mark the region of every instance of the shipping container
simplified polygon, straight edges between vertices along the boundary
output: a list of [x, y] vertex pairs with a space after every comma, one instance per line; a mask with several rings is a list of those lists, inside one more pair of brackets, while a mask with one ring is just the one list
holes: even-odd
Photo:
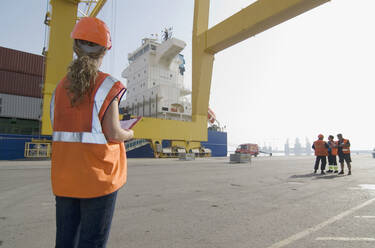
[[208, 141], [206, 142], [201, 142], [201, 143], [203, 147], [211, 149], [212, 153], [211, 156], [216, 157], [227, 156], [227, 133], [218, 131], [208, 130]]
[[41, 118], [42, 108], [42, 98], [36, 98], [30, 97], [20, 96], [5, 94], [0, 93], [0, 117], [5, 117], [16, 118], [27, 119], [38, 120]]
[[45, 60], [43, 56], [24, 52], [16, 50], [3, 47], [0, 46], [0, 69], [2, 70], [16, 72], [33, 75], [38, 76], [43, 76], [44, 72], [44, 62]]
[[38, 135], [40, 132], [41, 124], [39, 120], [31, 120], [12, 118], [0, 117], [0, 134], [12, 134], [33, 135]]
[[37, 98], [42, 98], [42, 91], [43, 77], [15, 72], [5, 71], [0, 69], [0, 93], [7, 94], [25, 96]]

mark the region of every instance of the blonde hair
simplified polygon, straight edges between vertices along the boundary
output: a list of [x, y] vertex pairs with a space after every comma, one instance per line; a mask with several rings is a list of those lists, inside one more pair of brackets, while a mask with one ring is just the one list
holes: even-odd
[[103, 57], [106, 51], [106, 48], [91, 42], [80, 40], [74, 40], [73, 49], [77, 56], [77, 58], [72, 61], [68, 68], [67, 77], [69, 84], [65, 87], [70, 97], [72, 107], [77, 106], [81, 101], [83, 96], [87, 94], [91, 94], [100, 64], [99, 63], [99, 59]]

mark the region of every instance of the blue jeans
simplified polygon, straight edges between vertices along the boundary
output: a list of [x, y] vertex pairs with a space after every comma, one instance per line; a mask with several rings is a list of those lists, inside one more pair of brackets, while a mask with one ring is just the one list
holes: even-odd
[[117, 195], [117, 191], [105, 196], [94, 198], [86, 199], [63, 197], [56, 196], [56, 248], [105, 248], [109, 235]]

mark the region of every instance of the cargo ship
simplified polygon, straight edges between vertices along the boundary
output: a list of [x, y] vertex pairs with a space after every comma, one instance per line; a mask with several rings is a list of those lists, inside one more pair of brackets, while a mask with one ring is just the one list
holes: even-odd
[[[125, 101], [120, 104], [120, 112], [138, 116], [152, 116], [152, 117], [185, 121], [191, 121], [191, 91], [184, 86], [184, 77], [185, 65], [184, 56], [180, 53], [186, 45], [183, 41], [169, 37], [160, 42], [156, 38], [144, 39], [141, 46], [128, 56], [129, 65], [121, 74], [126, 80], [128, 91]], [[3, 47], [0, 47], [0, 160], [24, 159], [25, 144], [35, 139], [41, 140], [52, 138], [49, 136], [40, 136], [43, 95], [42, 92], [44, 75], [45, 57]], [[227, 133], [223, 131], [213, 112], [208, 113], [208, 140], [201, 143], [202, 149], [198, 151], [184, 151], [197, 153], [202, 155], [227, 156]], [[139, 141], [136, 145], [128, 148], [127, 157], [153, 157], [154, 153], [148, 141]], [[169, 150], [172, 142], [166, 139], [162, 143], [163, 149]]]
[[[156, 38], [144, 38], [140, 46], [133, 52], [128, 54], [128, 59], [129, 65], [122, 71], [122, 77], [126, 79], [127, 93], [125, 100], [120, 103], [120, 113], [127, 115], [151, 117], [170, 120], [191, 121], [192, 117], [191, 92], [186, 86], [184, 81], [185, 65], [185, 60], [181, 51], [185, 48], [186, 44], [184, 41], [171, 37], [170, 30], [165, 30], [161, 41]], [[222, 128], [217, 120], [213, 111], [209, 107], [208, 114], [207, 142], [201, 142], [201, 149], [197, 149], [193, 151], [186, 151], [180, 148], [176, 153], [194, 153], [199, 156], [227, 156], [227, 134]], [[128, 147], [127, 157], [154, 157], [154, 151], [149, 143], [145, 142], [134, 149]], [[161, 148], [170, 154], [172, 149], [170, 140], [163, 140]]]

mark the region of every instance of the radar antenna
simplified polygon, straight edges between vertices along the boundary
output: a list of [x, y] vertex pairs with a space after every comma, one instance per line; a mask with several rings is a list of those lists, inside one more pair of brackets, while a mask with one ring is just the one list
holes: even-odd
[[165, 41], [166, 41], [172, 37], [172, 32], [173, 28], [171, 27], [167, 28], [165, 28], [162, 32], [162, 40]]

